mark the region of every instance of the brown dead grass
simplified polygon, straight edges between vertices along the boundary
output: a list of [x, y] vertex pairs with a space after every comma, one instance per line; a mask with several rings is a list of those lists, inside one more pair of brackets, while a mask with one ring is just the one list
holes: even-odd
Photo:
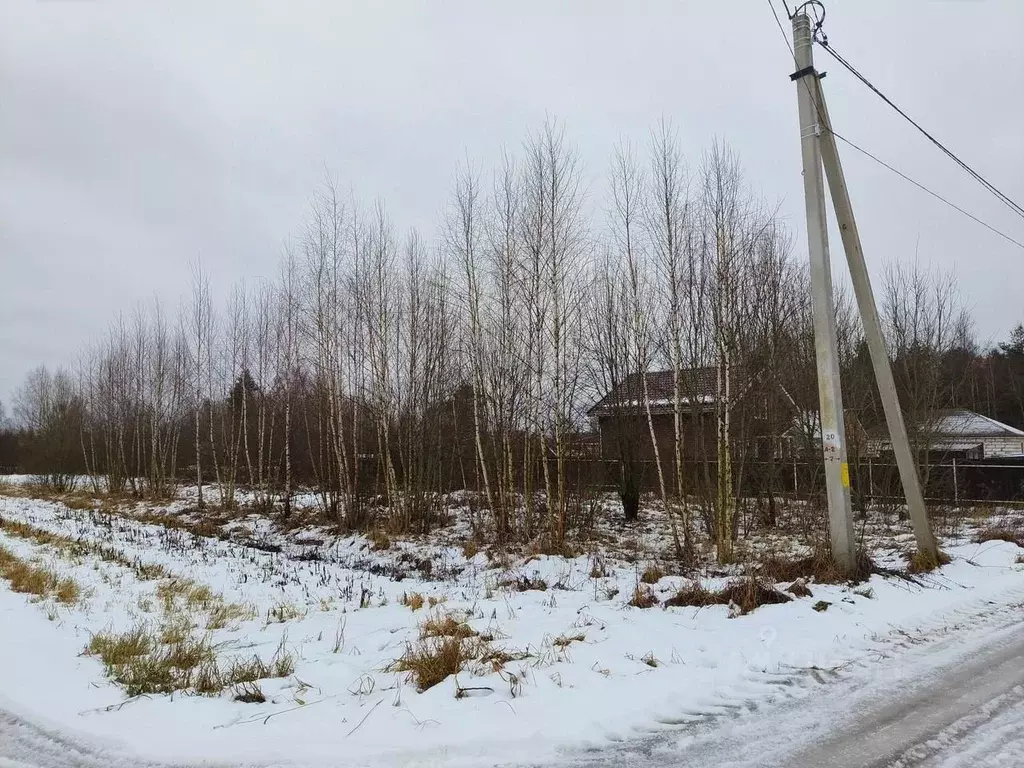
[[520, 661], [530, 658], [531, 654], [527, 651], [505, 648], [489, 648], [484, 651], [480, 657], [480, 661], [491, 666], [492, 671], [497, 672], [501, 671], [507, 664], [513, 661]]
[[284, 623], [298, 619], [303, 619], [306, 615], [307, 611], [291, 603], [281, 602], [269, 609], [267, 613], [266, 620], [266, 624]]
[[374, 529], [367, 535], [371, 542], [371, 548], [375, 551], [382, 551], [390, 549], [392, 543], [387, 533], [381, 529]]
[[665, 576], [665, 572], [656, 564], [652, 564], [645, 569], [641, 575], [640, 581], [646, 584], [655, 584]]
[[124, 688], [128, 696], [167, 694], [184, 691], [202, 695], [217, 695], [226, 689], [268, 678], [288, 676], [294, 672], [295, 660], [282, 641], [269, 663], [256, 656], [246, 659], [219, 660], [208, 635], [199, 635], [176, 626], [171, 628], [139, 624], [123, 633], [103, 632], [94, 635], [85, 650], [85, 654], [99, 657], [109, 678]]
[[214, 594], [209, 587], [187, 578], [173, 577], [160, 583], [156, 590], [156, 596], [161, 602], [165, 612], [169, 613], [174, 610], [175, 606], [181, 604], [190, 609], [206, 609], [219, 600], [219, 596]]
[[627, 604], [634, 607], [642, 609], [650, 608], [658, 604], [658, 599], [649, 586], [638, 584], [637, 585], [631, 598]]
[[577, 634], [567, 635], [564, 634], [557, 637], [552, 641], [552, 645], [562, 648], [568, 647], [573, 642], [585, 642], [585, 634], [581, 633], [575, 633]]
[[45, 546], [51, 546], [57, 549], [64, 555], [72, 557], [96, 556], [105, 561], [133, 570], [140, 580], [153, 580], [167, 577], [167, 571], [160, 565], [143, 563], [138, 560], [132, 560], [116, 549], [91, 541], [74, 539], [70, 537], [52, 533], [24, 522], [0, 517], [0, 530], [7, 534]]
[[982, 543], [994, 541], [1000, 541], [1012, 543], [1024, 549], [1024, 527], [1007, 523], [1004, 523], [988, 527], [978, 532], [974, 537], [974, 541], [978, 543]]
[[908, 555], [908, 564], [907, 571], [912, 574], [917, 574], [930, 572], [938, 568], [951, 562], [949, 555], [939, 550], [937, 560], [920, 551], [916, 551]]
[[209, 631], [223, 629], [236, 622], [241, 621], [253, 620], [259, 615], [256, 606], [222, 602], [215, 603], [209, 611], [206, 627]]
[[846, 575], [829, 553], [819, 552], [807, 557], [799, 558], [791, 558], [769, 557], [762, 562], [757, 574], [759, 578], [772, 583], [793, 582], [799, 579], [804, 579], [819, 584], [835, 584], [860, 583], [867, 580], [877, 569], [870, 557], [861, 550], [857, 556], [857, 561], [853, 572]]
[[498, 582], [498, 586], [520, 592], [531, 591], [529, 590], [545, 591], [549, 588], [546, 581], [539, 577], [531, 577], [524, 575], [514, 578], [504, 579]]
[[50, 569], [23, 560], [7, 549], [0, 545], [0, 577], [9, 581], [14, 592], [34, 595], [42, 599], [51, 597], [63, 605], [73, 605], [78, 603], [81, 597], [81, 589], [73, 579], [60, 577]]
[[457, 636], [424, 639], [415, 644], [408, 644], [404, 655], [387, 667], [386, 671], [407, 673], [415, 683], [418, 691], [422, 692], [461, 672], [467, 663], [481, 657], [479, 641], [467, 641]]
[[417, 592], [410, 592], [408, 593], [403, 593], [400, 602], [408, 607], [414, 612], [422, 608], [425, 602], [424, 596]]
[[785, 591], [797, 597], [812, 597], [813, 595], [803, 578], [799, 578], [787, 587], [786, 587]]
[[452, 637], [460, 639], [464, 639], [477, 636], [477, 632], [464, 621], [459, 620], [449, 613], [442, 616], [433, 616], [426, 619], [420, 626], [420, 635], [421, 639], [441, 637]]
[[666, 607], [705, 607], [715, 605], [727, 605], [735, 604], [743, 615], [748, 614], [760, 606], [770, 604], [779, 604], [790, 602], [792, 598], [771, 586], [753, 578], [745, 578], [733, 582], [720, 590], [708, 590], [695, 581], [664, 602]]

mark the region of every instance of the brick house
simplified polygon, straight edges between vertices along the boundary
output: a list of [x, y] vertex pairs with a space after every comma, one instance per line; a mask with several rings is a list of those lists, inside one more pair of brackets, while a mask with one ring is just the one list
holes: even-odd
[[[1024, 431], [966, 409], [951, 409], [937, 411], [929, 417], [923, 430], [927, 436], [929, 452], [949, 458], [980, 459], [1024, 456]], [[893, 452], [886, 425], [880, 424], [868, 431], [867, 454], [875, 458]]]
[[[651, 443], [644, 389], [644, 379], [635, 372], [595, 403], [587, 412], [600, 441], [600, 457], [615, 460], [623, 439], [633, 443], [640, 459], [654, 460], [654, 451]], [[715, 458], [717, 451], [716, 407], [718, 402], [718, 371], [713, 365], [681, 371], [681, 416], [684, 441], [684, 459]], [[675, 391], [673, 370], [649, 371], [645, 375], [653, 427], [662, 461], [674, 456], [675, 444], [674, 439]], [[732, 378], [733, 412], [738, 411], [741, 405], [752, 405], [755, 416], [763, 411], [764, 394], [752, 386], [755, 382], [734, 369]], [[734, 434], [738, 431], [739, 423], [734, 426]]]

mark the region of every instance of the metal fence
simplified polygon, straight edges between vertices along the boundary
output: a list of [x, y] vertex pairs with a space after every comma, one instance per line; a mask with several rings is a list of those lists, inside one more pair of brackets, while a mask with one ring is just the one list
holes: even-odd
[[[924, 494], [929, 500], [945, 503], [1024, 503], [1024, 460], [947, 460], [923, 465], [921, 471]], [[771, 462], [738, 462], [733, 465], [733, 482], [739, 496], [753, 497], [773, 495], [807, 499], [822, 496], [825, 490], [824, 466], [820, 463], [790, 460]], [[850, 464], [851, 487], [855, 499], [872, 502], [903, 497], [897, 466], [890, 460], [864, 459]], [[619, 484], [623, 469], [617, 461], [577, 458], [567, 464], [568, 483], [575, 490], [597, 489], [612, 490]], [[715, 461], [698, 459], [683, 462], [684, 487], [688, 493], [713, 497], [717, 488], [717, 465]], [[643, 491], [656, 492], [659, 486], [657, 466], [652, 460], [633, 465]], [[665, 479], [670, 488], [676, 488], [674, 461], [662, 463]]]

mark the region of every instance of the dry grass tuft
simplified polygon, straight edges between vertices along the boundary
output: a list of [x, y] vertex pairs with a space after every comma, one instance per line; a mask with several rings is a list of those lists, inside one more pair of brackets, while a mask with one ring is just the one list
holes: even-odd
[[266, 624], [283, 623], [305, 617], [305, 611], [290, 603], [286, 603], [282, 602], [274, 606], [267, 611]]
[[807, 586], [806, 581], [802, 578], [798, 578], [784, 590], [798, 598], [803, 597], [812, 597], [813, 595], [811, 591]]
[[452, 637], [460, 639], [464, 639], [477, 636], [477, 632], [465, 622], [458, 620], [449, 613], [442, 616], [431, 616], [420, 625], [420, 635], [421, 639], [441, 637]]
[[480, 661], [491, 666], [493, 672], [500, 672], [507, 663], [514, 661], [521, 661], [529, 658], [531, 654], [526, 651], [502, 648], [489, 648], [480, 656]]
[[549, 588], [546, 581], [539, 577], [531, 577], [524, 575], [514, 578], [505, 579], [498, 582], [498, 586], [520, 592], [531, 591], [529, 590], [545, 591]]
[[853, 573], [846, 575], [829, 553], [819, 552], [805, 558], [784, 558], [772, 557], [765, 560], [758, 571], [758, 577], [771, 583], [794, 582], [799, 579], [811, 580], [815, 583], [826, 584], [860, 583], [868, 579], [877, 569], [874, 563], [866, 553], [862, 551], [857, 554], [857, 561]]
[[414, 612], [422, 608], [425, 602], [423, 595], [417, 592], [412, 592], [408, 593], [403, 593], [400, 603], [410, 608]]
[[6, 548], [0, 546], [0, 577], [9, 581], [14, 592], [36, 595], [40, 598], [52, 597], [62, 604], [73, 605], [79, 601], [81, 594], [80, 586], [71, 578], [62, 578], [52, 571], [42, 566], [29, 563], [19, 558]]
[[641, 575], [640, 580], [646, 584], [655, 584], [665, 576], [665, 572], [656, 564], [652, 564], [645, 569]]
[[988, 527], [978, 532], [974, 538], [974, 542], [981, 543], [993, 541], [1001, 541], [1015, 544], [1019, 547], [1024, 548], [1024, 530], [1018, 525], [1011, 525], [1007, 523], [1003, 523], [998, 525]]
[[228, 662], [225, 671], [226, 679], [230, 680], [232, 684], [245, 683], [250, 683], [263, 679], [286, 677], [294, 673], [295, 661], [293, 654], [287, 650], [284, 637], [268, 663], [256, 655], [246, 659], [235, 659]]
[[246, 682], [236, 686], [235, 687], [232, 698], [235, 701], [243, 703], [266, 703], [266, 698], [258, 684], [254, 682]]
[[209, 611], [206, 629], [211, 630], [223, 629], [235, 622], [255, 619], [259, 615], [254, 605], [246, 605], [234, 603], [217, 602]]
[[391, 541], [387, 533], [380, 529], [374, 529], [368, 534], [371, 544], [371, 550], [378, 551], [388, 550], [391, 546]]
[[61, 500], [65, 506], [72, 510], [80, 511], [93, 509], [100, 505], [90, 496], [84, 496], [76, 494], [64, 496]]
[[197, 635], [183, 629], [183, 624], [154, 628], [146, 624], [140, 624], [123, 633], [103, 632], [94, 636], [85, 650], [86, 654], [98, 656], [104, 665], [107, 676], [124, 688], [129, 697], [147, 694], [168, 694], [184, 690], [200, 695], [217, 695], [227, 688], [268, 678], [289, 676], [294, 670], [294, 657], [286, 648], [284, 638], [269, 663], [257, 658], [220, 662], [207, 635]]
[[789, 596], [754, 578], [747, 578], [730, 583], [722, 589], [715, 591], [705, 589], [699, 582], [694, 582], [689, 586], [682, 589], [665, 602], [666, 607], [704, 607], [714, 605], [735, 605], [742, 615], [749, 613], [762, 605], [787, 603], [793, 600]]
[[150, 633], [146, 625], [141, 624], [122, 634], [103, 632], [94, 635], [86, 649], [87, 654], [100, 656], [104, 663], [111, 666], [118, 666], [126, 664], [135, 658], [149, 653], [155, 639]]
[[627, 604], [638, 608], [645, 609], [650, 608], [658, 604], [658, 599], [654, 594], [650, 587], [637, 584], [631, 598]]
[[167, 645], [175, 645], [186, 641], [192, 634], [196, 627], [187, 616], [178, 615], [171, 618], [157, 630], [157, 638], [159, 643]]
[[167, 571], [160, 565], [145, 564], [138, 560], [132, 560], [116, 549], [92, 541], [78, 540], [41, 529], [24, 522], [5, 519], [0, 516], [0, 530], [8, 534], [46, 546], [51, 546], [59, 550], [62, 555], [76, 557], [94, 555], [105, 561], [133, 570], [140, 580], [153, 580], [166, 577]]
[[466, 641], [459, 637], [445, 637], [422, 640], [416, 644], [409, 644], [404, 655], [388, 666], [386, 671], [408, 673], [420, 692], [425, 691], [441, 682], [450, 676], [458, 674], [468, 662], [477, 658], [480, 654], [480, 644]]
[[160, 601], [165, 613], [170, 613], [174, 611], [177, 601], [182, 600], [191, 587], [194, 582], [188, 579], [174, 577], [160, 583], [156, 589], [156, 596]]
[[552, 645], [563, 648], [567, 647], [574, 642], [585, 642], [585, 634], [581, 633], [570, 635], [561, 635], [557, 637], [552, 641]]
[[951, 562], [950, 556], [940, 550], [937, 559], [932, 557], [921, 551], [917, 551], [908, 556], [908, 572], [912, 574], [927, 573]]

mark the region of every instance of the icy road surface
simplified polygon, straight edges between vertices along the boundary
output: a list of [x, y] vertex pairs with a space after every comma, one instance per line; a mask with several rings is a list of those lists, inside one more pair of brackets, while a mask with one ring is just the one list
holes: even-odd
[[[663, 734], [585, 756], [566, 755], [554, 765], [589, 766], [725, 766], [749, 768], [764, 766], [855, 768], [1013, 768], [1024, 765], [1024, 624], [1018, 623], [987, 631], [979, 627], [968, 637], [953, 637], [921, 652], [883, 662], [873, 676], [827, 683], [803, 700], [786, 707], [743, 715], [696, 733]], [[117, 754], [19, 718], [0, 708], [0, 768], [155, 768], [156, 764], [129, 755]], [[497, 754], [493, 765], [503, 765]]]
[[614, 766], [694, 768], [822, 768], [1019, 768], [1024, 765], [1024, 623], [1019, 622], [996, 629], [978, 626], [964, 636], [947, 638], [930, 648], [919, 648], [902, 657], [881, 661], [878, 668], [864, 675], [832, 682], [795, 704], [731, 717], [693, 734], [658, 735], [643, 742], [624, 744], [611, 753], [594, 753], [587, 758], [568, 762], [576, 768]]

